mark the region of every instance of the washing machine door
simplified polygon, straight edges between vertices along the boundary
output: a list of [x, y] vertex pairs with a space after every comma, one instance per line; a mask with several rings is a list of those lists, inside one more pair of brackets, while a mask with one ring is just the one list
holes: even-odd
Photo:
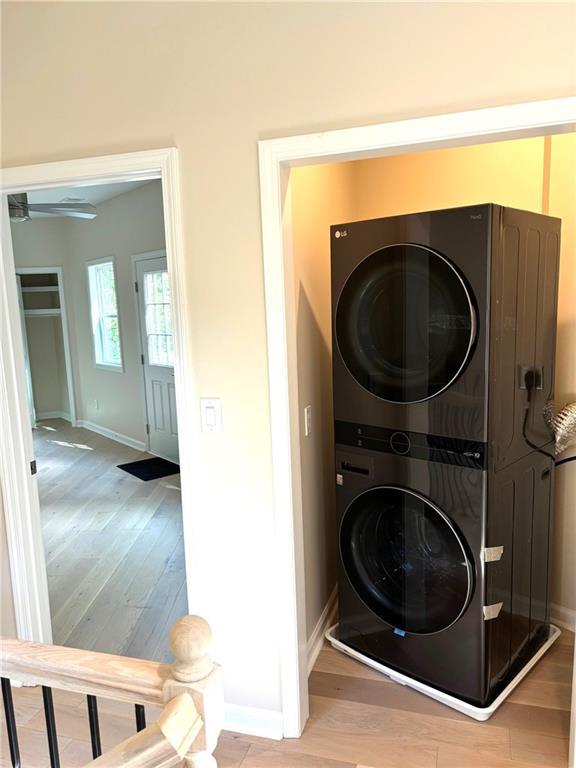
[[357, 594], [371, 611], [392, 627], [404, 632], [418, 634], [433, 634], [448, 628], [462, 615], [471, 597], [473, 585], [473, 568], [460, 535], [448, 517], [429, 500], [417, 493], [397, 487], [381, 486], [362, 493], [351, 502], [343, 517], [340, 532], [340, 546], [342, 562], [346, 573]]
[[418, 244], [396, 244], [376, 251], [363, 260], [350, 275], [342, 290], [337, 304], [335, 328], [336, 342], [343, 360], [350, 373], [362, 387], [383, 400], [401, 403], [419, 402], [434, 397], [451, 385], [461, 374], [471, 353], [476, 329], [475, 310], [470, 290], [456, 268], [441, 254]]

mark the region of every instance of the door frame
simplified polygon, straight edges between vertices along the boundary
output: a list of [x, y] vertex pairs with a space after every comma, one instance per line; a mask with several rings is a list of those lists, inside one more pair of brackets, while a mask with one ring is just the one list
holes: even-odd
[[296, 324], [289, 189], [290, 167], [364, 159], [421, 151], [569, 132], [576, 130], [576, 96], [461, 112], [326, 132], [262, 140], [258, 144], [259, 157], [263, 254], [273, 474], [273, 496], [276, 542], [275, 558], [278, 565], [278, 604], [284, 608], [278, 616], [281, 670], [281, 690], [284, 736], [299, 737], [308, 717], [307, 640], [306, 632], [299, 417], [297, 383]]
[[193, 539], [190, 530], [197, 505], [193, 504], [194, 482], [194, 450], [198, 420], [195, 416], [196, 391], [190, 354], [191, 303], [187, 295], [182, 223], [178, 149], [171, 147], [123, 154], [95, 157], [2, 169], [0, 191], [2, 195], [2, 258], [0, 262], [0, 424], [0, 471], [17, 634], [20, 639], [51, 643], [52, 637], [45, 558], [42, 541], [37, 483], [30, 466], [34, 456], [25, 382], [23, 345], [18, 304], [14, 259], [7, 201], [7, 194], [57, 187], [83, 186], [116, 182], [161, 179], [162, 187], [166, 253], [174, 315], [175, 371], [177, 416], [184, 429], [179, 435], [180, 460], [191, 469], [182, 476], [182, 502], [188, 597], [190, 602], [191, 588], [190, 562]]
[[[75, 426], [77, 422], [76, 415], [76, 404], [74, 388], [69, 337], [69, 330], [66, 304], [64, 280], [63, 268], [60, 266], [49, 266], [47, 267], [15, 267], [15, 273], [20, 275], [29, 274], [56, 274], [58, 278], [58, 291], [60, 307], [60, 316], [63, 338], [63, 345], [69, 406], [68, 411], [69, 419], [72, 426]], [[35, 414], [38, 420], [38, 412]]]
[[[136, 254], [131, 257], [132, 263], [132, 269], [134, 287], [138, 281], [137, 271], [138, 265], [141, 262], [158, 258], [167, 258], [165, 249]], [[141, 360], [144, 360], [145, 348], [144, 339], [142, 333], [142, 326], [140, 314], [140, 285], [138, 291], [134, 290], [134, 303], [138, 325], [138, 336], [140, 347]], [[148, 409], [148, 401], [146, 393], [146, 383], [144, 371], [144, 365], [142, 365], [142, 387], [144, 400], [146, 411], [146, 419], [148, 420], [149, 416]], [[146, 451], [150, 453], [150, 434], [146, 433]], [[178, 430], [178, 446], [179, 444], [180, 434]], [[170, 279], [170, 271], [168, 267], [169, 281]]]

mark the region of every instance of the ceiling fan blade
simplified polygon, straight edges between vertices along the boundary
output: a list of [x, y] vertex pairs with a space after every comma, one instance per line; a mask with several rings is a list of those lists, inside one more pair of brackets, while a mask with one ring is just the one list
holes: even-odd
[[90, 203], [28, 203], [28, 210], [33, 212], [50, 214], [85, 219], [94, 219], [97, 215], [97, 210], [95, 206]]

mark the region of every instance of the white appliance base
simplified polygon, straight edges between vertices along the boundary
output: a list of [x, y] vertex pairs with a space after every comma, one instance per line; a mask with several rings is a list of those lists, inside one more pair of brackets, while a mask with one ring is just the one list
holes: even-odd
[[338, 623], [326, 630], [325, 637], [334, 648], [386, 675], [394, 682], [408, 686], [470, 717], [480, 721], [488, 720], [538, 661], [558, 638], [562, 632], [555, 626], [550, 624], [550, 633], [548, 639], [492, 703], [485, 707], [479, 707], [466, 702], [407, 676], [372, 659], [351, 648], [336, 638], [335, 633]]

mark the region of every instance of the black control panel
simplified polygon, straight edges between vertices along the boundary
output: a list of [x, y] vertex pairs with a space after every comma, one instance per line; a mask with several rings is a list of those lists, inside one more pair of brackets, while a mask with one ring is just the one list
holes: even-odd
[[341, 421], [335, 421], [335, 442], [344, 445], [430, 461], [457, 465], [480, 469], [486, 469], [486, 443], [413, 432], [395, 430]]

